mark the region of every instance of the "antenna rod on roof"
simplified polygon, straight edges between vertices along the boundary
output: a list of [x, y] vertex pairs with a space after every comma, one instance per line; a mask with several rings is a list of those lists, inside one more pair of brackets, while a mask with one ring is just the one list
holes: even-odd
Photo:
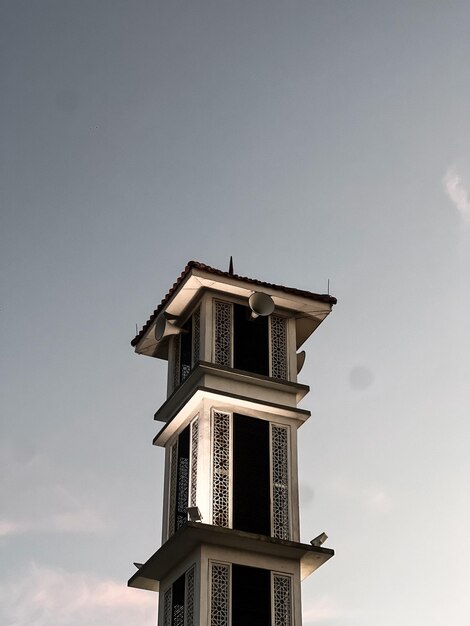
[[327, 292], [329, 296], [330, 294], [330, 280], [328, 277], [328, 283]]
[[230, 256], [229, 268], [228, 272], [231, 276], [232, 275], [234, 274], [233, 263], [233, 258], [234, 257]]

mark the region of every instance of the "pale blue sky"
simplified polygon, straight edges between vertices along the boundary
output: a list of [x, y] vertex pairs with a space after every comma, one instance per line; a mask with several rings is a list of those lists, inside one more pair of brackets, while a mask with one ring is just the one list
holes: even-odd
[[466, 626], [470, 618], [470, 581], [469, 412], [470, 328], [470, 5], [466, 2], [278, 1], [4, 0], [0, 8], [2, 415], [0, 549], [4, 567], [0, 579], [0, 623], [10, 626], [154, 625], [156, 595], [124, 588], [135, 561], [142, 561], [160, 545], [162, 452], [150, 445], [157, 428], [151, 417], [165, 395], [165, 363], [134, 355], [129, 342], [190, 258], [225, 269], [232, 254], [237, 272], [260, 279], [322, 292], [331, 279], [331, 292], [340, 300], [332, 315], [306, 345], [307, 361], [300, 380], [313, 388], [303, 405], [314, 414], [300, 432], [303, 540], [325, 531], [337, 555], [304, 585], [304, 626]]

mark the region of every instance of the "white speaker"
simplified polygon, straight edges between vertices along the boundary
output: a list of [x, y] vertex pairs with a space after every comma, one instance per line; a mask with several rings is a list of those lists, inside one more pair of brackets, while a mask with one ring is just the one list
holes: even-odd
[[157, 318], [155, 325], [155, 339], [159, 341], [168, 336], [181, 333], [182, 329], [174, 324], [175, 317], [163, 311]]
[[252, 312], [250, 318], [255, 319], [259, 316], [268, 316], [274, 311], [275, 305], [272, 297], [265, 293], [261, 292], [254, 292], [249, 298], [249, 305]]
[[304, 364], [306, 356], [306, 354], [304, 350], [300, 351], [302, 352], [297, 353], [296, 357], [297, 361], [297, 374], [299, 374]]

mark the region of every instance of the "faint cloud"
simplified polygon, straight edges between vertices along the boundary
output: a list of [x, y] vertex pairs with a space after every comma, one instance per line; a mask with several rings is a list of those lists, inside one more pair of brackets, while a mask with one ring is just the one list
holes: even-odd
[[69, 512], [53, 514], [33, 521], [11, 520], [4, 519], [0, 521], [0, 537], [9, 537], [29, 533], [89, 533], [102, 532], [110, 527], [104, 520], [97, 512], [90, 509], [78, 509]]
[[366, 488], [363, 493], [366, 503], [368, 507], [379, 513], [387, 513], [391, 510], [392, 506], [391, 500], [388, 494], [383, 490], [379, 488], [375, 487], [373, 488]]
[[470, 220], [470, 196], [467, 187], [463, 181], [461, 176], [456, 170], [455, 166], [451, 166], [447, 170], [443, 178], [443, 182], [444, 188], [448, 196], [459, 212], [464, 219]]
[[350, 370], [349, 377], [350, 383], [352, 388], [356, 390], [363, 390], [369, 387], [374, 382], [374, 377], [371, 371], [367, 368], [363, 366], [355, 366]]
[[109, 579], [103, 579], [87, 573], [71, 573], [61, 569], [54, 569], [32, 565], [27, 572], [6, 583], [0, 590], [0, 622], [14, 626], [82, 626], [86, 624], [106, 623], [107, 626], [122, 626], [122, 624], [140, 624], [144, 626], [154, 625], [156, 612], [156, 595], [137, 591], [126, 587], [125, 583]]
[[78, 533], [101, 532], [109, 528], [109, 524], [107, 524], [100, 513], [91, 509], [81, 509], [70, 511], [63, 513], [57, 514], [51, 517], [50, 522], [54, 530], [61, 532], [76, 532]]
[[51, 461], [46, 456], [38, 454], [33, 448], [25, 448], [25, 453], [20, 455], [21, 447], [4, 445], [0, 450], [0, 474], [2, 478], [0, 485], [0, 501], [4, 504], [3, 508], [9, 515], [0, 518], [0, 537], [7, 538], [30, 533], [94, 533], [109, 530], [111, 525], [96, 495], [76, 486], [64, 484], [57, 479], [60, 473]]
[[303, 614], [303, 621], [306, 625], [332, 620], [336, 620], [342, 616], [342, 612], [336, 605], [330, 597], [323, 597], [304, 609]]
[[348, 477], [342, 476], [337, 476], [330, 484], [330, 488], [337, 496], [347, 500], [352, 500], [361, 503], [364, 507], [377, 514], [388, 514], [392, 509], [393, 505], [391, 497], [381, 485], [377, 484], [359, 484]]
[[0, 520], [0, 537], [5, 537], [13, 535], [22, 534], [25, 530], [25, 525], [21, 522], [17, 522], [9, 520]]

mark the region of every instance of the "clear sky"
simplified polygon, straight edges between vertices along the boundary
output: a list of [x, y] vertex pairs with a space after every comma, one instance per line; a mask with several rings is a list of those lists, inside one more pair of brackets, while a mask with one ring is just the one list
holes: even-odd
[[304, 541], [326, 530], [337, 555], [303, 585], [304, 626], [467, 626], [470, 620], [470, 493], [470, 327], [470, 5], [468, 1], [90, 0], [2, 0], [0, 11], [2, 437], [0, 445], [0, 623], [5, 626], [154, 626], [157, 595], [124, 587], [136, 561], [144, 560], [160, 546], [163, 452], [150, 444], [158, 426], [151, 417], [165, 397], [165, 362], [134, 355], [129, 342], [190, 258], [224, 269], [233, 254], [236, 273], [323, 293], [329, 280], [339, 305], [308, 342], [306, 364], [299, 379], [313, 389], [302, 404], [313, 416], [300, 432], [301, 518]]

